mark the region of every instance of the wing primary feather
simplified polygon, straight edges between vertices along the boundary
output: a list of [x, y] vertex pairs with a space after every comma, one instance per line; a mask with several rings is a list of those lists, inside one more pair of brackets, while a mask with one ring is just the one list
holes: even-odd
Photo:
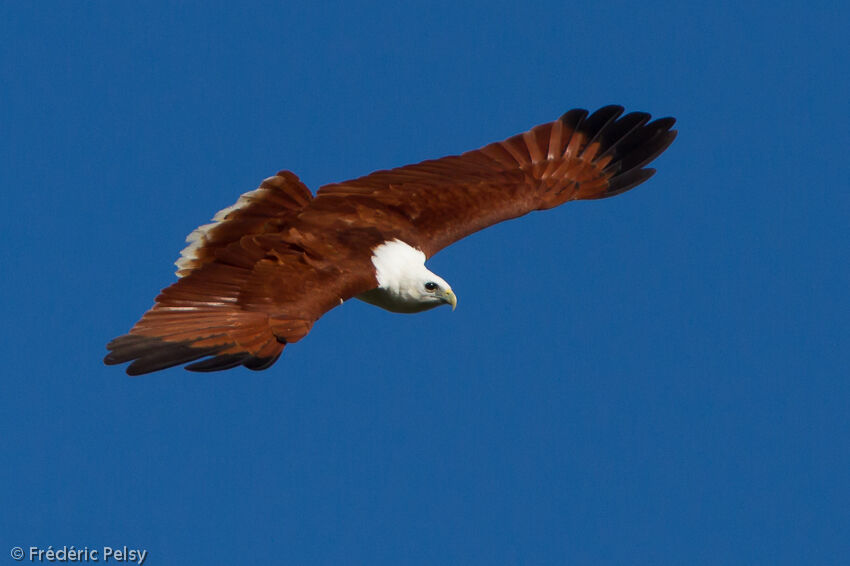
[[127, 362], [135, 358], [145, 352], [151, 350], [150, 337], [129, 334], [111, 340], [106, 346], [110, 353], [105, 356], [104, 361], [107, 365], [113, 365]]
[[649, 163], [666, 150], [676, 137], [676, 131], [668, 131], [665, 127], [663, 130], [657, 130], [633, 148], [624, 148], [624, 156], [620, 162], [619, 171], [624, 173], [636, 168], [640, 168]]
[[614, 177], [609, 183], [607, 190], [595, 197], [589, 197], [590, 199], [597, 198], [605, 198], [618, 195], [644, 182], [654, 175], [657, 170], [649, 168], [647, 169], [634, 169], [624, 174]]
[[609, 105], [598, 110], [584, 120], [583, 125], [584, 132], [588, 139], [587, 146], [589, 146], [598, 140], [601, 133], [624, 112], [624, 107], [616, 105]]
[[150, 339], [151, 350], [137, 357], [126, 369], [127, 374], [133, 376], [160, 370], [190, 362], [217, 353], [226, 347], [226, 345], [209, 346], [202, 348], [193, 348], [190, 343], [167, 343], [155, 338]]
[[580, 125], [589, 112], [585, 109], [574, 109], [567, 112], [561, 116], [560, 121], [564, 123], [573, 132], [579, 129]]
[[233, 368], [243, 364], [244, 361], [251, 358], [251, 355], [247, 353], [241, 353], [237, 354], [232, 354], [220, 355], [185, 366], [186, 370], [198, 372], [208, 372], [219, 371]]
[[552, 125], [550, 132], [550, 137], [548, 145], [548, 152], [547, 156], [548, 160], [553, 161], [561, 155], [563, 151], [562, 141], [564, 129], [562, 120], [556, 120]]
[[605, 143], [608, 147], [601, 153], [597, 159], [601, 159], [610, 155], [615, 155], [618, 150], [618, 146], [622, 143], [633, 133], [649, 121], [651, 115], [641, 112], [634, 112], [624, 116], [615, 122], [608, 128], [599, 132], [604, 138]]
[[574, 109], [564, 114], [560, 119], [565, 125], [569, 132], [569, 136], [566, 140], [564, 153], [561, 157], [566, 159], [578, 155], [584, 145], [585, 137], [581, 131], [581, 125], [584, 119], [588, 115], [588, 111], [584, 109]]
[[264, 358], [252, 357], [242, 363], [248, 369], [255, 371], [259, 371], [264, 370], [272, 366], [280, 356], [280, 351], [275, 355]]

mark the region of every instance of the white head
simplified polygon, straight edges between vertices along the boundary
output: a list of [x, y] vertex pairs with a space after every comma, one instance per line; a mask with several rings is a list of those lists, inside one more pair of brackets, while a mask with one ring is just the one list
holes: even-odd
[[457, 300], [448, 283], [425, 267], [425, 256], [423, 252], [399, 240], [395, 239], [381, 244], [373, 249], [372, 263], [375, 267], [376, 276], [379, 286], [375, 289], [362, 294], [356, 298], [393, 312], [408, 313], [416, 313], [449, 303], [454, 311]]

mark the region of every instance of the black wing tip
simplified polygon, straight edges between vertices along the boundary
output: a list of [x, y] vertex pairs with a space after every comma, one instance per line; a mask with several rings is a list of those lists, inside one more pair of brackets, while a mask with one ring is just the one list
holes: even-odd
[[125, 371], [129, 376], [138, 376], [185, 364], [185, 370], [197, 372], [209, 372], [229, 369], [242, 365], [249, 369], [256, 370], [267, 369], [279, 358], [280, 352], [276, 356], [260, 358], [246, 353], [216, 355], [221, 351], [230, 347], [230, 344], [203, 347], [193, 346], [194, 341], [169, 342], [160, 338], [132, 334], [128, 334], [110, 341], [106, 346], [110, 351], [103, 360], [106, 365], [114, 365], [131, 362]]
[[610, 161], [603, 171], [611, 176], [606, 190], [590, 198], [605, 198], [622, 193], [646, 181], [655, 173], [655, 169], [644, 168], [668, 148], [674, 141], [678, 132], [672, 129], [676, 122], [674, 117], [664, 117], [651, 121], [651, 114], [644, 112], [633, 112], [623, 115], [624, 107], [617, 105], [611, 105], [600, 108], [585, 118], [578, 125], [578, 131], [585, 135], [587, 139], [586, 146], [593, 142], [599, 142], [600, 146], [594, 161], [609, 157]]
[[221, 345], [208, 347], [194, 347], [191, 341], [173, 342], [168, 342], [159, 338], [132, 334], [128, 334], [110, 341], [106, 348], [111, 351], [104, 359], [104, 364], [113, 365], [131, 362], [125, 371], [131, 377], [165, 369], [193, 361], [209, 355], [214, 355], [226, 347]]
[[196, 372], [208, 372], [219, 371], [233, 368], [243, 364], [246, 359], [252, 356], [247, 353], [241, 353], [237, 354], [226, 354], [213, 357], [202, 360], [185, 366], [185, 370]]
[[575, 108], [565, 113], [560, 117], [560, 121], [562, 122], [572, 130], [579, 130], [582, 123], [589, 114], [588, 110], [581, 108]]
[[605, 198], [621, 194], [643, 183], [653, 176], [657, 171], [653, 168], [646, 168], [644, 169], [634, 169], [625, 174], [614, 177], [609, 183], [609, 188], [598, 198]]

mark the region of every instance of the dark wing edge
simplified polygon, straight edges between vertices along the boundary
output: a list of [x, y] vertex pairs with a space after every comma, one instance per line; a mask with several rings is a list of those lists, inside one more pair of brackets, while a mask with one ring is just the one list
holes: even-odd
[[[265, 369], [277, 360], [287, 342], [284, 333], [276, 334], [269, 314], [260, 310], [247, 310], [239, 303], [244, 290], [254, 277], [254, 269], [216, 263], [209, 263], [165, 289], [156, 299], [154, 307], [147, 311], [130, 332], [109, 342], [106, 348], [111, 351], [103, 360], [108, 365], [132, 362], [125, 371], [130, 375], [140, 375], [207, 358], [185, 368], [194, 371], [213, 371], [227, 369], [240, 365], [256, 370]], [[302, 335], [308, 332], [312, 321], [302, 325]]]
[[361, 223], [371, 221], [362, 210], [381, 211], [409, 224], [406, 240], [423, 250], [429, 257], [446, 246], [488, 226], [538, 210], [553, 208], [571, 200], [600, 199], [623, 193], [649, 179], [656, 171], [644, 167], [664, 151], [676, 137], [673, 118], [663, 118], [650, 122], [650, 115], [641, 111], [623, 115], [624, 107], [611, 105], [590, 114], [584, 109], [572, 109], [556, 121], [538, 126], [526, 132], [463, 154], [377, 172], [357, 179], [321, 187], [311, 207], [330, 211], [358, 203]]

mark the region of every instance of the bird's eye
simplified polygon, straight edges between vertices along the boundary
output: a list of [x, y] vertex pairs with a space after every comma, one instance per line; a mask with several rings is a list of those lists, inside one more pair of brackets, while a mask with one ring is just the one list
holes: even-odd
[[435, 291], [438, 287], [437, 283], [432, 282], [426, 282], [424, 286], [426, 290], [431, 291]]

